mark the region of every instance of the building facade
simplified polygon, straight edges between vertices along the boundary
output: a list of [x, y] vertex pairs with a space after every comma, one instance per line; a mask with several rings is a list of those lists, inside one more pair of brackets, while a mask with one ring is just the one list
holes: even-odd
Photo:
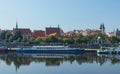
[[116, 29], [116, 36], [120, 36], [120, 30], [118, 29]]
[[[18, 28], [18, 29], [20, 32], [22, 36], [22, 38], [24, 38], [28, 40], [32, 37], [32, 33], [30, 29], [28, 28]], [[15, 35], [16, 29], [13, 29], [13, 35]]]
[[58, 24], [58, 27], [46, 27], [46, 36], [49, 36], [51, 34], [56, 33], [57, 36], [63, 36], [64, 32], [63, 31], [59, 26]]

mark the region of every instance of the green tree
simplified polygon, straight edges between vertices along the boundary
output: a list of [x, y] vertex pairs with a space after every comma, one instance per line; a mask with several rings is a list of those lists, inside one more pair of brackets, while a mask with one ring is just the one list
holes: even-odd
[[7, 31], [5, 35], [5, 40], [8, 41], [9, 41], [9, 39], [12, 35], [10, 31]]
[[113, 36], [112, 36], [110, 40], [112, 44], [113, 43], [114, 45], [114, 43], [118, 43], [118, 41], [117, 37]]
[[74, 44], [75, 40], [72, 38], [65, 38], [64, 41], [64, 43], [70, 44]]
[[2, 31], [0, 35], [0, 38], [3, 40], [5, 40], [6, 35], [7, 31]]
[[35, 40], [36, 43], [39, 43], [43, 41], [40, 37], [37, 37]]
[[20, 41], [22, 39], [22, 35], [19, 29], [16, 29], [15, 35], [14, 36], [14, 40], [17, 40], [19, 37]]
[[58, 41], [58, 37], [54, 36], [51, 36], [50, 38], [53, 43], [58, 43], [59, 39]]
[[58, 41], [59, 43], [63, 43], [63, 39], [60, 37], [58, 37]]
[[23, 42], [27, 42], [27, 39], [23, 37], [21, 41]]
[[17, 42], [21, 42], [21, 38], [17, 38]]
[[35, 40], [32, 36], [29, 41], [30, 45], [31, 44], [35, 43]]
[[96, 41], [99, 36], [104, 42], [107, 37], [107, 35], [100, 33], [98, 34], [96, 34], [95, 39], [96, 37]]
[[59, 38], [55, 36], [49, 36], [51, 37], [47, 37], [45, 40], [45, 42], [50, 43], [58, 43], [59, 42]]
[[83, 41], [81, 42], [87, 44], [88, 40], [88, 38], [89, 37], [85, 36], [81, 39]]
[[47, 37], [44, 41], [47, 43], [51, 43], [53, 41], [49, 38], [51, 37]]
[[76, 40], [77, 43], [81, 44], [82, 42], [83, 35], [80, 34]]
[[9, 42], [13, 42], [13, 36], [10, 36], [8, 40]]

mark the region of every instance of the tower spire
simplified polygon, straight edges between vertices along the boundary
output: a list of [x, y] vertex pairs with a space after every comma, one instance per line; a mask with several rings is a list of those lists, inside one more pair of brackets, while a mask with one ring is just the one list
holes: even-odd
[[105, 27], [103, 22], [101, 25], [100, 23], [100, 31], [103, 33], [105, 33]]
[[60, 25], [58, 23], [58, 28], [60, 28]]
[[16, 29], [18, 29], [18, 22], [16, 20]]

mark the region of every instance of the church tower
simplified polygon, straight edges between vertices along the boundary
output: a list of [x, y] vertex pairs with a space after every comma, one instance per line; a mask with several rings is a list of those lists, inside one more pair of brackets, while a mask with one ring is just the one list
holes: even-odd
[[100, 24], [100, 29], [101, 33], [105, 33], [105, 28], [104, 23], [102, 24]]

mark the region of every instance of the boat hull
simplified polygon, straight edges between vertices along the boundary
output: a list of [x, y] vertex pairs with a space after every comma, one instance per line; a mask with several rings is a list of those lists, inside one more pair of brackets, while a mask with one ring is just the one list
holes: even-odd
[[0, 54], [4, 54], [8, 51], [6, 49], [0, 49]]
[[109, 54], [109, 52], [96, 52], [99, 54]]
[[22, 54], [27, 53], [35, 53], [38, 54], [36, 53], [43, 54], [79, 54], [84, 52], [84, 50], [74, 49], [76, 50], [17, 50], [17, 53], [24, 53]]

